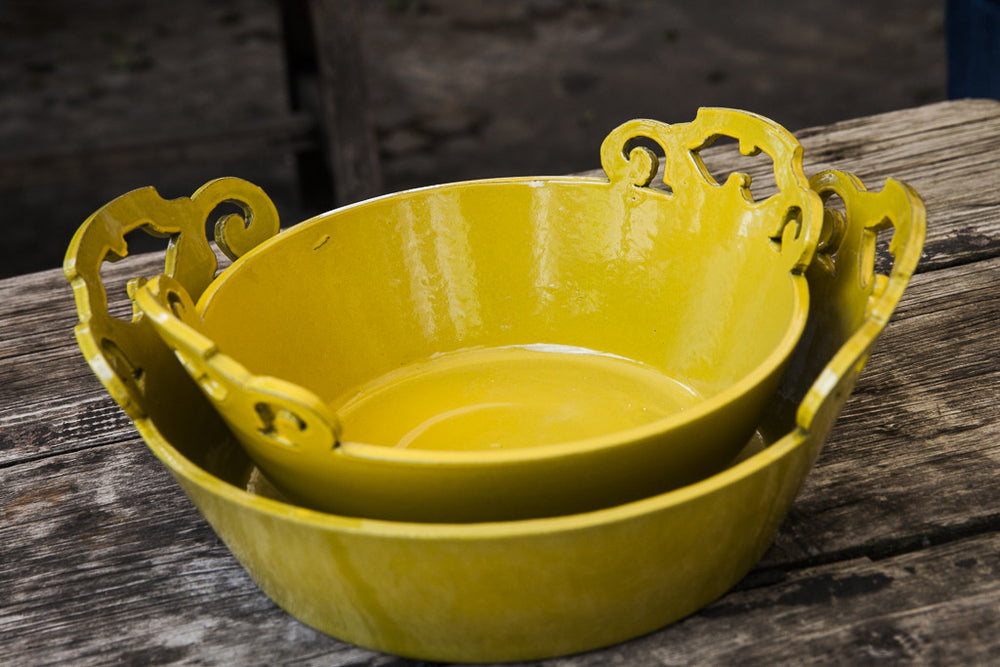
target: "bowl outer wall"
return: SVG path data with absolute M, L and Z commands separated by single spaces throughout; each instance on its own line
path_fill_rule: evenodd
M 253 495 L 225 483 L 194 466 L 149 428 L 140 428 L 148 443 L 261 589 L 295 617 L 323 632 L 358 645 L 403 656 L 446 661 L 504 661 L 534 659 L 592 649 L 646 633 L 692 613 L 728 590 L 756 563 L 770 544 L 826 434 L 794 431 L 757 455 L 702 482 L 641 501 L 580 515 L 488 524 L 410 524 L 333 516 Z

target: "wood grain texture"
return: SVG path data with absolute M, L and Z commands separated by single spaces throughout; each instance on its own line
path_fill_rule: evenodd
M 552 666 L 732 664 L 749 665 L 800 664 L 990 664 L 1000 656 L 1000 639 L 994 629 L 1000 620 L 1000 536 L 993 534 L 876 561 L 860 558 L 802 570 L 762 586 L 734 591 L 696 614 L 664 630 L 610 649 L 539 663 Z
M 656 633 L 601 651 L 543 662 L 548 665 L 737 663 L 917 663 L 986 664 L 1000 660 L 1000 476 L 1000 267 L 997 205 L 990 203 L 998 171 L 978 150 L 995 151 L 1000 129 L 1000 104 L 975 102 L 942 104 L 834 125 L 824 132 L 805 132 L 803 140 L 827 149 L 828 166 L 853 169 L 868 182 L 893 174 L 913 183 L 927 200 L 932 248 L 875 351 L 816 466 L 807 479 L 769 554 L 737 588 L 699 613 Z M 151 453 L 87 368 L 70 333 L 76 317 L 69 288 L 59 271 L 47 271 L 0 282 L 0 664 L 90 664 L 110 662 L 373 664 L 419 664 L 355 648 L 309 629 L 276 607 L 258 590 Z M 158 268 L 159 257 L 141 256 L 107 268 L 109 284 Z M 969 203 L 962 214 L 950 213 L 946 201 Z M 907 136 L 921 137 L 921 145 L 903 149 Z M 883 142 L 879 151 L 870 150 L 865 138 Z
M 316 130 L 316 121 L 305 114 L 290 114 L 275 119 L 249 122 L 222 130 L 216 128 L 105 141 L 99 147 L 92 143 L 78 144 L 36 144 L 30 151 L 6 152 L 0 157 L 0 184 L 7 189 L 25 188 L 36 185 L 64 181 L 92 182 L 95 174 L 126 172 L 150 164 L 187 164 L 199 161 L 219 161 L 225 159 L 248 159 L 265 152 L 283 156 L 306 147 Z
M 991 185 L 1000 182 L 1000 102 L 989 100 L 947 102 L 845 122 L 797 133 L 804 146 L 807 170 L 812 174 L 828 167 L 856 172 L 871 189 L 879 189 L 887 177 L 902 180 L 916 189 L 927 205 L 928 235 L 921 262 L 922 271 L 1000 254 L 1000 197 Z
M 1000 530 L 1000 396 L 1000 260 L 996 258 L 915 276 L 893 321 L 889 324 L 783 527 L 765 564 L 835 558 L 844 553 L 879 553 L 908 547 L 914 540 L 939 540 L 971 530 Z
M 92 374 L 76 344 L 72 329 L 78 320 L 70 287 L 59 269 L 0 281 L 0 332 L 0 467 L 18 462 L 135 437 L 135 429 Z M 102 272 L 115 312 L 127 313 L 124 282 L 137 275 L 152 275 L 161 270 L 163 263 L 161 255 L 150 253 L 127 258 Z
M 357 664 L 367 653 L 317 633 L 292 619 L 261 594 L 140 439 L 134 437 L 128 441 L 0 469 L 2 521 L 0 539 L 4 567 L 0 569 L 0 664 L 24 664 L 38 657 L 51 664 L 119 662 L 139 664 L 185 661 L 260 663 L 293 658 L 315 650 L 338 660 L 337 664 Z

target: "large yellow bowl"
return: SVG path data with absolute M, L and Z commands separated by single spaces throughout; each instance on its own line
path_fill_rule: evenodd
M 73 240 L 64 269 L 75 293 L 80 320 L 75 332 L 85 357 L 106 388 L 132 418 L 141 434 L 263 591 L 301 621 L 348 642 L 396 654 L 440 661 L 508 661 L 559 655 L 607 645 L 654 630 L 699 609 L 734 585 L 764 553 L 847 397 L 876 338 L 893 311 L 918 260 L 924 237 L 924 207 L 910 188 L 891 180 L 880 193 L 868 192 L 851 176 L 831 172 L 815 177 L 813 185 L 823 198 L 837 194 L 846 204 L 846 218 L 828 211 L 823 237 L 808 274 L 813 298 L 807 327 L 758 430 L 763 448 L 723 471 L 688 486 L 625 504 L 574 515 L 495 523 L 413 523 L 351 518 L 306 509 L 256 493 L 260 481 L 252 462 L 143 317 L 128 323 L 109 317 L 97 267 L 104 258 L 125 255 L 124 230 L 152 222 L 142 213 L 161 200 L 148 188 Z M 167 271 L 196 293 L 213 278 L 201 262 L 184 261 L 212 256 L 207 244 L 190 235 L 176 236 L 167 256 Z M 177 219 L 158 219 L 156 229 L 165 234 L 180 233 L 178 220 L 207 215 L 229 187 L 209 186 L 192 199 L 176 200 Z M 892 227 L 895 262 L 889 278 L 872 273 L 876 232 Z M 225 241 L 237 250 L 251 245 L 241 223 Z
M 642 498 L 700 479 L 725 467 L 749 440 L 804 326 L 808 309 L 808 286 L 801 270 L 810 262 L 822 224 L 822 204 L 801 170 L 801 147 L 789 133 L 765 118 L 733 110 L 703 109 L 692 123 L 671 125 L 635 120 L 613 131 L 600 150 L 607 178 L 521 178 L 451 184 L 399 193 L 321 215 L 263 242 L 224 271 L 193 304 L 180 280 L 165 278 L 137 291 L 137 304 L 179 356 L 267 478 L 289 498 L 316 509 L 365 518 L 450 522 L 522 519 L 587 511 Z M 772 158 L 777 192 L 756 202 L 742 173 L 717 183 L 700 158 L 700 150 L 724 134 L 738 139 L 744 154 L 764 152 Z M 659 144 L 665 153 L 665 188 L 650 187 L 659 163 L 639 139 Z

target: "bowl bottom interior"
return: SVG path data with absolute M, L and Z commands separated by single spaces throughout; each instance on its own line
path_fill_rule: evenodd
M 438 355 L 429 360 L 411 364 L 381 376 L 332 402 L 342 426 L 341 440 L 388 447 L 439 450 L 483 450 L 530 447 L 595 437 L 647 424 L 690 407 L 704 400 L 695 390 L 649 366 L 622 357 L 578 347 L 542 344 L 472 349 Z

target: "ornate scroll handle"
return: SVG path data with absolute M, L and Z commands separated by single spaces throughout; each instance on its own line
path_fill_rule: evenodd
M 333 412 L 313 393 L 299 386 L 276 378 L 254 375 L 232 358 L 220 352 L 215 343 L 197 331 L 198 316 L 193 301 L 180 283 L 166 275 L 161 275 L 137 285 L 133 297 L 138 309 L 152 324 L 164 342 L 172 349 L 184 368 L 253 456 L 272 460 L 302 453 L 313 456 L 328 455 L 339 442 L 340 424 Z
M 827 171 L 813 177 L 811 184 L 825 202 L 837 194 L 845 203 L 846 219 L 833 209 L 827 209 L 827 225 L 817 251 L 817 263 L 813 270 L 825 273 L 831 289 L 837 292 L 866 300 L 864 321 L 821 372 L 801 403 L 797 413 L 797 423 L 800 429 L 822 431 L 824 422 L 832 423 L 851 390 L 878 336 L 888 322 L 917 266 L 925 238 L 926 216 L 923 203 L 915 191 L 900 181 L 889 179 L 881 192 L 869 192 L 855 176 L 840 171 Z M 877 232 L 893 228 L 889 250 L 894 260 L 889 276 L 878 274 L 873 270 Z
M 809 265 L 821 228 L 822 206 L 809 186 L 802 165 L 802 147 L 791 133 L 765 117 L 748 112 L 721 108 L 700 108 L 694 122 L 670 125 L 650 120 L 632 120 L 618 127 L 607 136 L 601 147 L 602 165 L 611 183 L 618 186 L 649 187 L 657 172 L 659 163 L 653 151 L 641 146 L 633 147 L 635 140 L 642 138 L 653 140 L 663 148 L 665 156 L 663 182 L 675 196 L 687 202 L 698 202 L 720 195 L 718 189 L 734 188 L 740 192 L 745 208 L 758 212 L 765 227 L 765 233 L 780 247 L 782 255 L 789 258 L 792 271 L 802 271 Z M 775 181 L 780 192 L 760 202 L 754 202 L 749 189 L 751 179 L 748 174 L 734 171 L 723 185 L 718 184 L 702 162 L 698 152 L 724 136 L 736 138 L 742 155 L 752 156 L 764 151 L 773 160 Z
M 212 280 L 217 268 L 216 258 L 204 231 L 206 221 L 219 204 L 230 202 L 240 208 L 244 215 L 226 215 L 215 224 L 216 242 L 233 259 L 278 232 L 278 214 L 273 204 L 260 188 L 240 179 L 224 178 L 209 182 L 188 198 L 163 200 L 152 186 L 138 189 L 109 202 L 86 220 L 71 240 L 64 262 L 64 273 L 72 286 L 80 321 L 76 327 L 77 339 L 88 362 L 114 399 L 135 419 L 144 416 L 142 375 L 145 365 L 142 358 L 152 356 L 143 346 L 147 339 L 140 322 L 125 323 L 108 314 L 106 291 L 99 274 L 104 261 L 118 261 L 129 254 L 125 234 L 140 228 L 154 236 L 170 239 L 166 250 L 165 271 L 179 281 L 190 294 L 199 295 Z

